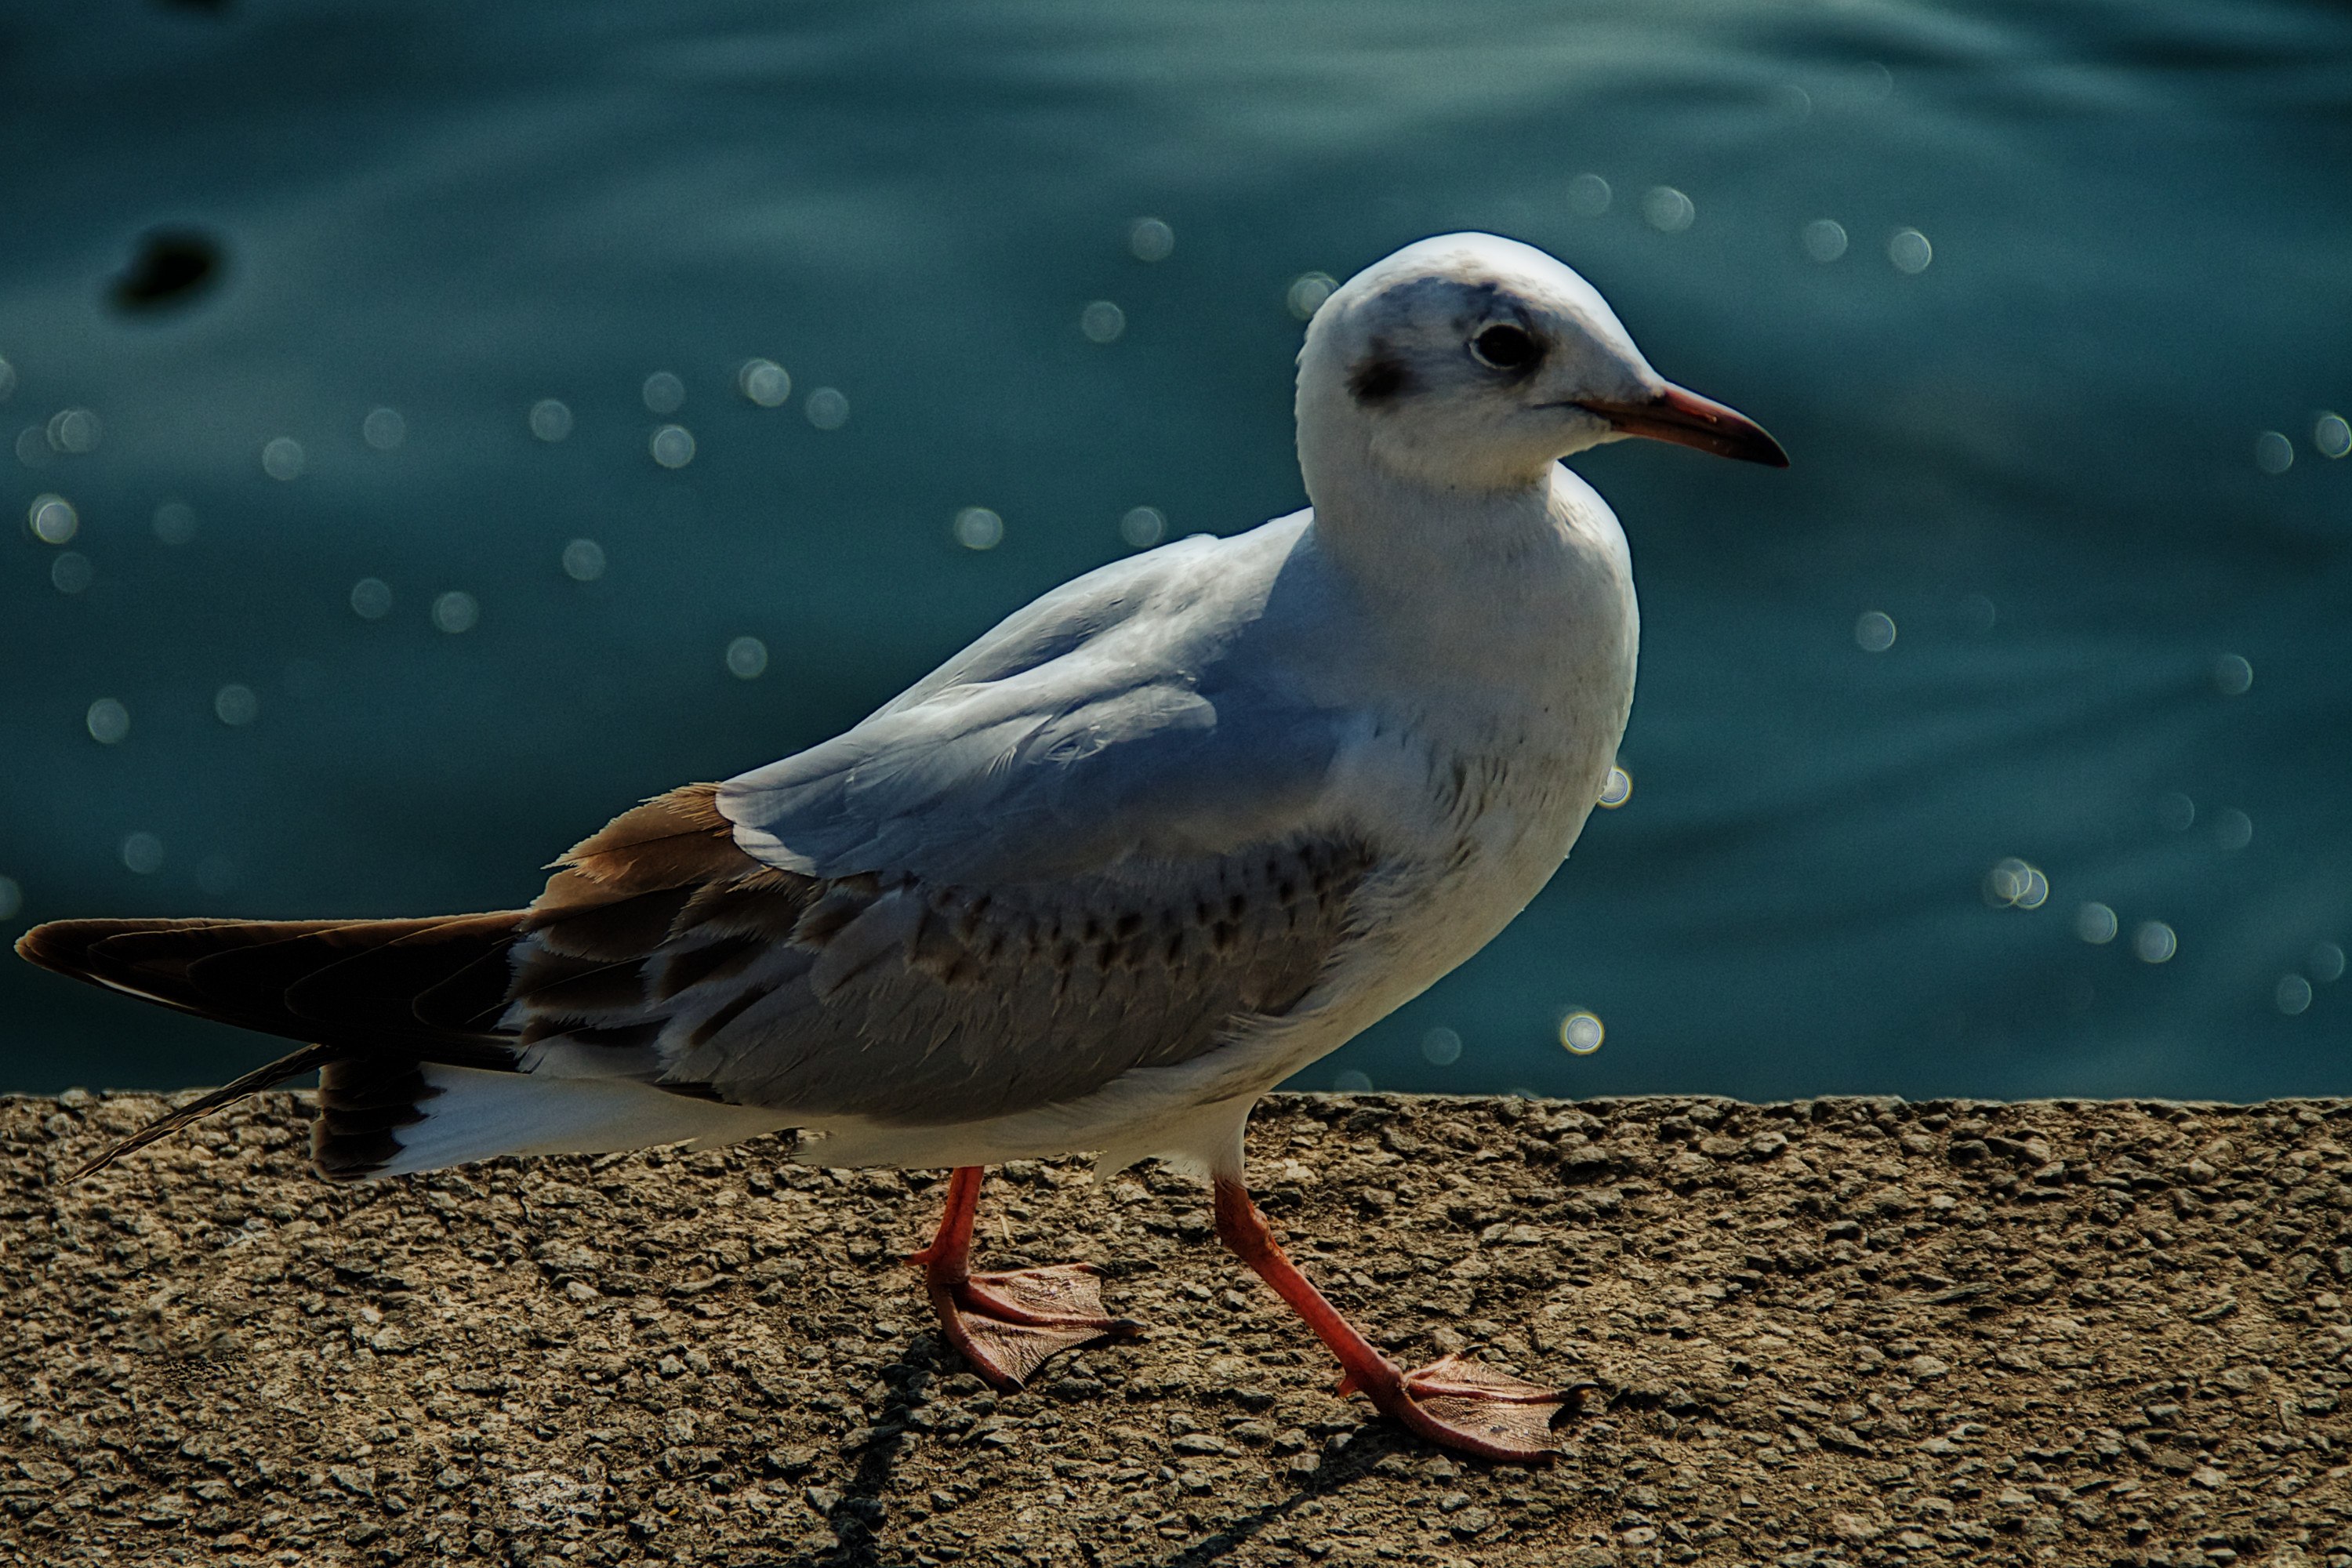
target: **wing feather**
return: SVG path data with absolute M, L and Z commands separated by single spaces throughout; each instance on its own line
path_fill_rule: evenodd
M 837 739 L 718 786 L 676 792 L 624 817 L 567 856 L 532 913 L 509 1020 L 561 1071 L 619 1070 L 800 1115 L 937 1124 L 1010 1113 L 1084 1096 L 1131 1069 L 1188 1061 L 1306 996 L 1350 935 L 1354 892 L 1380 857 L 1328 805 L 1333 775 L 1359 727 L 1354 715 L 1251 684 L 1248 672 L 1281 667 L 1247 648 L 1301 530 L 1279 523 L 1234 541 L 1191 541 L 1083 578 L 1004 624 L 884 710 Z M 657 942 L 603 899 L 686 893 Z M 579 966 L 635 947 L 634 968 Z M 632 1028 L 656 1019 L 664 1026 L 650 1048 Z

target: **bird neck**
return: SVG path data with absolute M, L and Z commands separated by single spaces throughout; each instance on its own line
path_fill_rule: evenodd
M 1411 593 L 1426 593 L 1436 584 L 1480 576 L 1496 568 L 1507 569 L 1557 542 L 1559 525 L 1551 507 L 1552 464 L 1536 475 L 1497 475 L 1491 483 L 1400 471 L 1377 455 L 1356 431 L 1314 441 L 1302 430 L 1299 458 L 1319 540 L 1335 562 L 1365 585 L 1388 585 Z

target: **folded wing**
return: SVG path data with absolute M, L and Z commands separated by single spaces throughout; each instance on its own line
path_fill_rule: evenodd
M 600 947 L 550 930 L 543 943 L 576 973 L 560 986 L 539 984 L 531 956 L 518 975 L 531 995 L 510 1019 L 551 1070 L 606 1071 L 626 1053 L 658 1080 L 813 1118 L 861 1117 L 912 1125 L 980 1120 L 1082 1097 L 1132 1069 L 1188 1061 L 1306 996 L 1348 935 L 1352 896 L 1377 854 L 1332 806 L 1332 777 L 1355 732 L 1353 717 L 1238 682 L 1227 653 L 1247 638 L 1285 559 L 1281 537 L 1192 542 L 1082 579 L 1000 628 L 900 700 L 838 739 L 719 786 L 707 805 L 742 862 L 683 896 L 661 941 L 630 973 L 614 967 L 641 935 Z M 562 910 L 562 876 L 541 905 Z

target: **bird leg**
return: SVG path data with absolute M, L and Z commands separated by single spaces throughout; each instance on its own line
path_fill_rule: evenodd
M 1451 1354 L 1418 1370 L 1402 1371 L 1382 1354 L 1340 1314 L 1290 1260 L 1241 1180 L 1220 1176 L 1214 1182 L 1214 1215 L 1218 1237 L 1305 1320 L 1346 1369 L 1339 1393 L 1365 1392 L 1379 1409 L 1433 1442 L 1496 1461 L 1538 1463 L 1554 1456 L 1549 1423 L 1575 1394 L 1531 1384 Z
M 1142 1331 L 1138 1323 L 1104 1315 L 1095 1266 L 1081 1263 L 975 1276 L 969 1269 L 971 1233 L 983 1172 L 978 1165 L 953 1170 L 941 1224 L 932 1242 L 907 1260 L 924 1270 L 927 1293 L 948 1339 L 982 1379 L 1000 1391 L 1014 1391 L 1052 1355 L 1099 1341 L 1129 1338 Z

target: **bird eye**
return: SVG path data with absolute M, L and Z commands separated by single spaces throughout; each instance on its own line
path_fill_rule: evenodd
M 1500 370 L 1516 370 L 1530 365 L 1540 356 L 1540 347 L 1528 332 L 1514 324 L 1496 324 L 1486 327 L 1473 338 L 1469 346 L 1473 356 L 1485 365 Z

